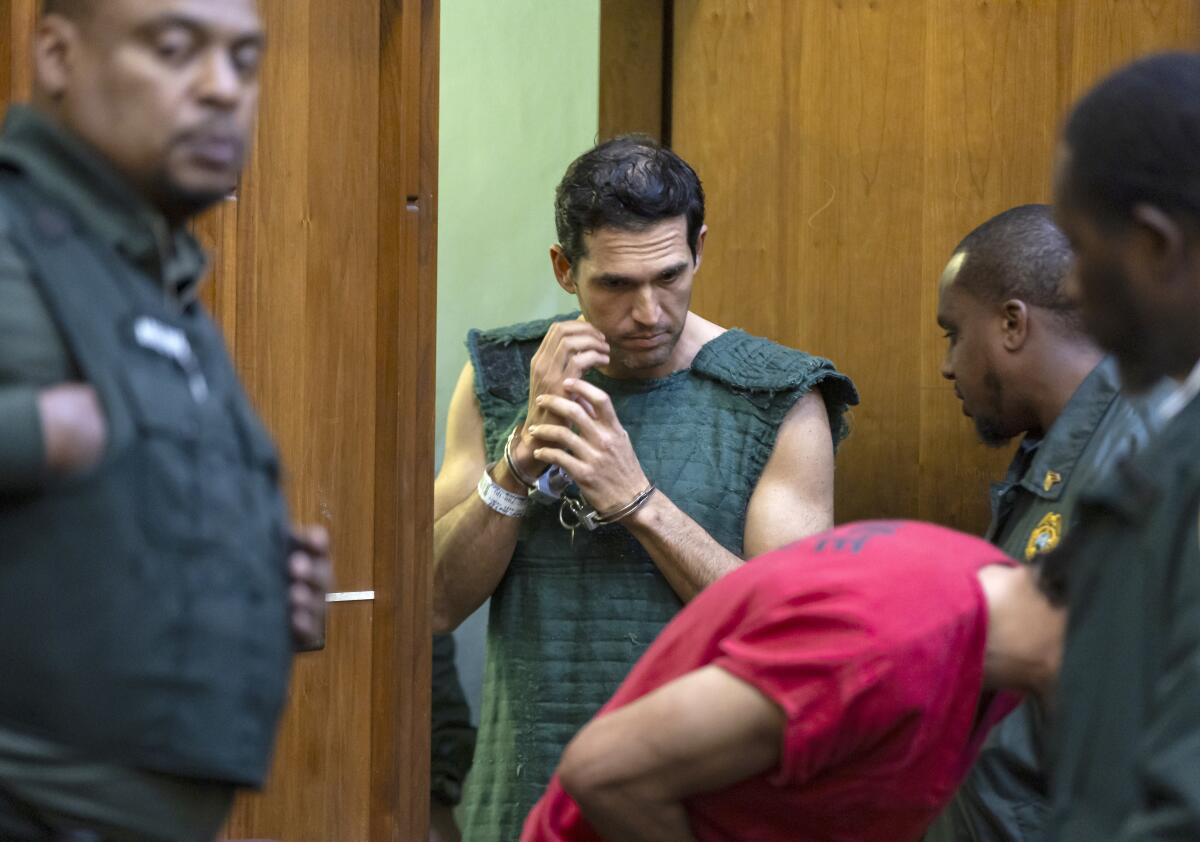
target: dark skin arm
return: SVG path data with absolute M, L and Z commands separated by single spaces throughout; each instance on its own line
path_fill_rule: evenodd
M 602 838 L 611 842 L 690 842 L 694 839 L 682 801 L 688 797 L 724 789 L 776 767 L 780 761 L 786 721 L 783 711 L 756 689 L 713 665 L 680 677 L 631 704 L 592 721 L 569 745 L 557 770 L 564 788 L 576 801 L 590 824 Z
M 65 383 L 42 390 L 38 395 L 38 408 L 41 419 L 46 466 L 54 476 L 65 476 L 84 472 L 99 462 L 107 445 L 107 423 L 96 392 L 91 386 L 81 383 Z
M 326 597 L 333 587 L 332 563 L 330 557 L 330 539 L 327 531 L 321 526 L 295 526 L 292 531 L 292 546 L 288 561 L 290 579 L 289 596 L 289 619 L 294 645 L 297 651 L 311 651 L 324 648 L 327 605 Z

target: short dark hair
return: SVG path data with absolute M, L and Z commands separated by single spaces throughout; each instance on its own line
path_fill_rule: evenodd
M 1105 78 L 1077 103 L 1067 120 L 1063 136 L 1071 154 L 1063 184 L 1068 202 L 1095 213 L 1100 221 L 1112 224 L 1127 221 L 1135 204 L 1150 203 L 1166 212 L 1200 219 L 1200 55 L 1179 52 L 1158 54 L 1136 61 Z
M 694 258 L 704 218 L 704 194 L 700 180 L 692 167 L 670 149 L 644 135 L 623 135 L 601 143 L 579 157 L 569 166 L 556 191 L 555 222 L 559 243 L 572 264 L 587 254 L 583 236 L 605 227 L 629 230 L 640 230 L 663 221 L 681 216 L 686 216 L 688 243 Z
M 987 303 L 999 303 L 1012 298 L 1055 312 L 1069 327 L 1082 330 L 1075 304 L 1065 293 L 1064 286 L 1073 258 L 1068 239 L 1054 223 L 1051 206 L 1043 204 L 1026 204 L 1011 208 L 989 219 L 966 236 L 955 249 L 955 255 L 966 251 L 967 255 L 954 283 Z

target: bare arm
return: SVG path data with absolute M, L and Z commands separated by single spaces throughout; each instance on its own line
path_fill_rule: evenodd
M 749 503 L 744 538 L 744 555 L 751 557 L 782 546 L 832 526 L 833 492 L 833 445 L 825 406 L 820 394 L 814 391 L 800 399 L 782 422 L 775 445 Z M 540 457 L 564 467 L 599 511 L 616 510 L 649 484 L 624 433 L 605 393 L 585 382 L 573 381 L 565 384 L 568 396 L 582 399 L 595 410 L 590 414 L 576 401 L 550 397 L 545 404 L 578 428 L 578 434 L 564 426 L 540 427 L 531 431 L 539 442 L 554 445 L 534 452 Z M 710 584 L 743 564 L 743 559 L 725 548 L 659 491 L 644 506 L 622 522 L 641 543 L 679 597 L 688 602 Z
M 818 390 L 814 389 L 797 401 L 781 425 L 774 448 L 749 503 L 744 538 L 745 555 L 749 558 L 776 549 L 832 527 L 834 519 L 834 476 L 835 464 L 832 434 L 825 402 Z
M 482 416 L 473 391 L 474 370 L 468 362 L 459 377 L 449 408 L 445 456 L 434 487 L 434 544 L 433 627 L 435 634 L 451 631 L 485 601 L 495 589 L 507 568 L 515 547 L 520 519 L 500 515 L 482 502 L 475 489 L 486 463 Z M 493 479 L 513 493 L 523 493 L 523 485 L 508 473 L 507 466 L 502 463 L 494 468 Z
M 833 526 L 833 448 L 827 413 L 821 396 L 813 391 L 796 403 L 780 427 L 775 447 L 749 502 L 744 537 L 744 555 L 746 559 L 776 549 Z M 662 494 L 656 494 L 644 508 L 629 518 L 627 526 L 644 546 L 681 599 L 690 600 L 710 584 L 742 564 L 743 560 L 726 550 Z
M 603 839 L 624 842 L 690 842 L 694 839 L 682 801 L 691 796 L 721 790 L 775 767 L 780 761 L 786 720 L 781 709 L 755 689 L 717 667 L 709 666 L 685 675 L 637 701 L 593 721 L 569 744 L 558 770 L 564 789 L 575 799 L 590 824 Z
M 84 471 L 98 463 L 102 457 L 107 443 L 107 422 L 96 392 L 90 385 L 79 383 L 65 383 L 42 390 L 37 397 L 38 412 L 40 417 L 46 467 L 52 474 L 65 475 Z
M 433 623 L 435 634 L 450 631 L 465 619 L 495 591 L 509 565 L 516 545 L 520 518 L 502 516 L 485 505 L 474 491 L 486 464 L 483 417 L 474 394 L 474 370 L 468 363 L 460 375 L 449 409 L 445 458 L 435 484 Z M 607 342 L 597 329 L 581 320 L 553 323 L 532 360 L 530 368 L 530 394 L 561 394 L 564 379 L 578 377 L 591 368 L 609 362 Z M 531 400 L 524 425 L 513 446 L 513 456 L 519 470 L 528 478 L 537 477 L 546 466 L 534 458 L 530 425 L 555 422 L 549 413 Z M 490 473 L 494 481 L 507 490 L 524 496 L 527 487 L 511 472 L 502 459 Z
M 1037 583 L 1037 570 L 1027 566 L 991 565 L 980 570 L 978 576 L 988 605 L 988 628 L 984 667 L 984 686 L 990 689 L 1011 690 L 1034 694 L 1048 707 L 1052 703 L 1062 656 L 1066 616 L 1066 609 L 1052 605 Z

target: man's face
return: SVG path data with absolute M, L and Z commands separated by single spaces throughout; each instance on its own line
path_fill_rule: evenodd
M 234 189 L 245 159 L 257 108 L 263 33 L 254 0 L 103 0 L 85 21 L 53 20 L 64 44 L 56 59 L 39 56 L 39 83 L 61 121 L 99 151 L 150 201 L 175 219 L 197 212 Z
M 1152 239 L 1139 234 L 1133 221 L 1113 231 L 1114 225 L 1103 223 L 1070 194 L 1070 153 L 1060 148 L 1055 177 L 1055 214 L 1057 223 L 1071 243 L 1075 258 L 1067 283 L 1067 294 L 1078 303 L 1086 329 L 1101 347 L 1113 353 L 1120 366 L 1123 384 L 1134 392 L 1147 390 L 1165 376 L 1185 376 L 1197 359 L 1197 291 L 1186 281 L 1187 267 L 1178 260 L 1164 260 L 1145 245 Z
M 981 441 L 988 446 L 1001 446 L 1013 437 L 1025 431 L 1019 421 L 1006 416 L 1004 387 L 996 362 L 1002 335 L 1000 328 L 1001 318 L 995 309 L 955 282 L 970 257 L 966 252 L 958 252 L 948 263 L 940 280 L 937 322 L 944 331 L 948 344 L 941 371 L 943 377 L 954 382 L 954 392 L 961 402 L 964 415 L 972 419 Z
M 688 314 L 693 281 L 703 243 L 703 231 L 695 260 L 688 245 L 686 219 L 681 216 L 636 232 L 606 227 L 584 236 L 587 252 L 572 268 L 570 279 L 585 318 L 609 340 L 613 370 L 628 376 L 652 377 L 667 373 Z

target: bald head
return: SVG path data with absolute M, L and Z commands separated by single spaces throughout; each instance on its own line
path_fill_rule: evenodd
M 1078 333 L 1080 328 L 1075 305 L 1065 293 L 1065 283 L 1072 260 L 1070 245 L 1053 220 L 1051 207 L 1043 204 L 1028 204 L 1012 208 L 986 221 L 965 237 L 956 248 L 951 263 L 958 270 L 952 280 L 958 288 L 968 291 L 981 301 L 995 304 L 1014 299 L 1052 312 L 1060 317 L 1066 327 Z

